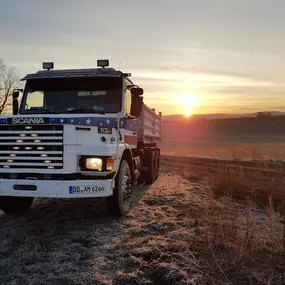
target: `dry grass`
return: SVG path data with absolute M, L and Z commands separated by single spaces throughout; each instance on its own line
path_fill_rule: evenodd
M 112 266 L 116 267 L 112 252 L 106 254 L 102 249 L 106 243 L 110 242 L 113 236 L 119 235 L 119 221 L 111 218 L 105 218 L 106 210 L 102 203 L 93 199 L 88 200 L 61 200 L 39 199 L 29 213 L 22 217 L 18 217 L 2 215 L 0 219 L 0 284 L 28 285 L 32 284 L 36 285 L 55 284 L 61 285 L 74 284 L 108 284 L 108 280 L 112 280 Z
M 224 144 L 220 143 L 212 144 L 208 142 L 198 144 L 190 143 L 170 143 L 164 142 L 161 147 L 162 153 L 163 155 L 180 156 L 205 157 L 212 158 L 225 159 L 244 160 L 242 159 L 251 160 L 264 160 L 285 161 L 285 150 L 284 143 L 255 143 L 247 144 L 249 143 L 231 144 Z
M 254 173 L 247 173 L 241 170 L 240 172 L 221 174 L 213 174 L 208 181 L 214 197 L 218 199 L 223 206 L 218 210 L 219 214 L 215 216 L 214 211 L 209 214 L 217 219 L 214 223 L 213 218 L 209 230 L 209 239 L 211 247 L 211 252 L 214 253 L 213 248 L 220 247 L 224 249 L 225 253 L 218 252 L 222 266 L 217 263 L 217 267 L 223 276 L 228 279 L 227 271 L 236 271 L 235 283 L 243 285 L 242 280 L 238 283 L 237 280 L 242 276 L 237 272 L 243 272 L 244 276 L 248 276 L 248 283 L 244 284 L 284 284 L 285 280 L 285 213 L 284 209 L 285 203 L 285 181 L 283 175 L 266 179 L 262 179 Z M 238 215 L 243 208 L 243 215 Z
M 285 178 L 283 173 L 277 174 L 274 176 L 265 178 L 262 173 L 254 172 L 248 172 L 242 168 L 240 170 L 230 171 L 223 173 L 215 173 L 209 176 L 208 182 L 214 194 L 215 198 L 226 197 L 230 197 L 238 200 L 249 201 L 257 206 L 265 208 L 268 204 L 270 198 L 270 200 L 275 210 L 283 214 L 285 206 Z
M 251 184 L 243 183 L 245 173 L 241 173 L 237 176 L 212 177 L 208 185 L 198 173 L 192 173 L 182 166 L 175 169 L 162 167 L 162 175 L 151 187 L 137 190 L 137 204 L 126 218 L 120 219 L 108 218 L 103 204 L 95 200 L 86 201 L 80 200 L 66 201 L 43 199 L 38 201 L 36 206 L 24 217 L 16 219 L 5 215 L 0 218 L 0 285 L 53 284 L 104 284 L 108 285 L 137 284 L 163 285 L 168 284 L 186 285 L 191 284 L 199 285 L 208 284 L 284 284 L 285 266 L 285 233 L 283 219 L 275 204 L 279 194 L 274 196 L 272 191 L 261 196 L 264 202 L 257 207 L 254 202 L 257 194 Z
M 240 209 L 231 209 L 215 206 L 210 211 L 211 217 L 209 220 L 208 229 L 204 234 L 203 240 L 205 241 L 204 259 L 209 272 L 213 272 L 211 278 L 215 280 L 223 280 L 221 284 L 283 284 L 284 280 L 284 249 L 283 245 L 284 237 L 284 228 L 281 222 L 280 216 L 273 211 L 266 216 L 264 212 L 257 212 L 252 208 L 248 207 L 243 209 L 243 214 L 236 214 L 241 212 L 240 206 L 236 206 Z M 204 251 L 201 247 L 200 254 Z
M 279 213 L 275 212 L 273 204 L 269 203 L 268 209 L 257 209 L 251 203 L 238 202 L 224 198 L 216 201 L 209 188 L 205 185 L 201 187 L 182 179 L 174 173 L 163 178 L 149 191 L 148 196 L 141 200 L 140 207 L 134 209 L 130 217 L 122 226 L 125 235 L 116 242 L 113 247 L 121 251 L 123 256 L 127 257 L 126 266 L 127 270 L 120 273 L 120 280 L 128 280 L 130 272 L 132 272 L 132 282 L 127 284 L 136 284 L 143 276 L 146 284 L 282 284 L 285 272 L 284 263 L 284 227 Z M 170 186 L 163 189 L 164 184 Z

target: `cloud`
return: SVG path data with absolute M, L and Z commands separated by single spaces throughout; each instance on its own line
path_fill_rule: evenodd
M 118 68 L 120 61 L 122 70 L 133 74 L 133 79 L 146 90 L 145 100 L 153 104 L 157 104 L 170 112 L 176 103 L 174 94 L 197 94 L 201 99 L 200 108 L 218 110 L 218 108 L 231 109 L 243 104 L 245 108 L 257 108 L 263 104 L 280 104 L 283 99 L 283 88 L 285 77 L 285 41 L 283 28 L 285 24 L 284 12 L 285 1 L 277 0 L 273 3 L 267 0 L 237 1 L 220 0 L 218 5 L 213 1 L 156 0 L 132 1 L 121 2 L 116 0 L 102 1 L 87 0 L 79 1 L 50 0 L 45 2 L 33 0 L 28 0 L 21 4 L 16 0 L 2 0 L 0 12 L 0 32 L 1 36 L 0 55 L 9 64 L 17 67 L 21 76 L 40 69 L 42 61 L 49 60 L 54 61 L 56 68 L 72 68 L 95 67 L 97 58 L 109 58 L 112 66 Z
M 202 86 L 206 87 L 217 86 L 217 87 L 224 86 L 282 86 L 282 84 L 270 81 L 264 80 L 259 80 L 254 78 L 254 75 L 252 78 L 240 75 L 233 75 L 220 72 L 221 73 L 206 73 L 184 72 L 180 72 L 179 70 L 175 70 L 172 72 L 160 70 L 161 71 L 151 70 L 147 71 L 141 70 L 135 71 L 135 78 L 138 79 L 153 81 L 155 80 L 167 82 L 177 83 L 181 84 L 183 82 L 187 84 L 189 83 L 193 86 Z

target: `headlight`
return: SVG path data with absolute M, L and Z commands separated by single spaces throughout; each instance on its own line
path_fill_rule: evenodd
M 102 167 L 103 163 L 101 158 L 86 158 L 85 163 L 86 168 L 88 169 L 102 171 Z

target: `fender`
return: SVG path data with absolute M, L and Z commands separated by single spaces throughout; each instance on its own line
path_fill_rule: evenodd
M 116 173 L 114 177 L 114 178 L 116 177 L 119 171 L 122 161 L 123 160 L 127 160 L 129 163 L 132 177 L 133 183 L 134 181 L 134 170 L 133 157 L 132 152 L 130 148 L 126 147 L 122 153 L 120 160 L 119 167 L 118 165 Z

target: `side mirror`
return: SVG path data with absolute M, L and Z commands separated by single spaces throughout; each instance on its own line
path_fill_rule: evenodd
M 135 88 L 131 88 L 131 94 L 134 96 L 139 96 L 143 95 L 144 91 L 143 88 L 137 87 L 133 87 Z
M 13 100 L 13 115 L 17 115 L 19 110 L 19 106 L 18 99 L 20 92 L 23 92 L 23 89 L 17 89 L 13 90 L 12 96 Z
M 19 110 L 19 106 L 18 99 L 13 98 L 13 115 L 17 115 Z
M 13 99 L 18 99 L 20 94 L 20 91 L 18 90 L 14 90 L 13 93 Z
M 143 103 L 143 97 L 135 96 L 133 96 L 132 99 L 131 110 L 130 114 L 132 115 L 130 116 L 133 116 L 137 118 L 140 117 L 142 109 Z

